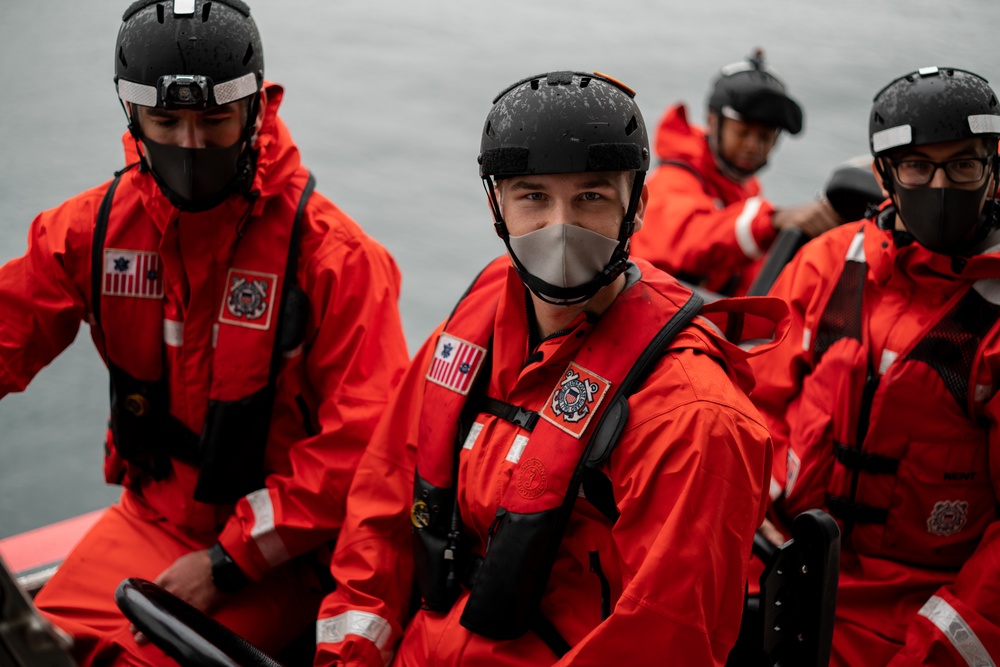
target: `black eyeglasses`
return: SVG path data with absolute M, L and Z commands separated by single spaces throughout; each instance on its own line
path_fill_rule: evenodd
M 916 159 L 906 159 L 892 162 L 899 184 L 910 186 L 923 186 L 931 182 L 938 168 L 944 169 L 945 173 L 950 181 L 956 184 L 964 184 L 977 182 L 982 179 L 993 157 L 966 157 L 940 162 Z

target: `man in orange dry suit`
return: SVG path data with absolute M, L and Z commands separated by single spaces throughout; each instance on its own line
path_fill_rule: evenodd
M 737 636 L 752 536 L 762 517 L 770 460 L 770 439 L 744 392 L 753 384 L 745 359 L 752 353 L 724 339 L 716 327 L 743 317 L 770 339 L 783 333 L 784 304 L 769 298 L 737 306 L 721 300 L 670 339 L 675 314 L 696 314 L 690 290 L 643 260 L 628 261 L 629 237 L 641 227 L 647 195 L 643 182 L 649 156 L 645 126 L 631 90 L 599 74 L 551 72 L 517 82 L 498 95 L 485 123 L 479 161 L 498 232 L 510 254 L 492 262 L 417 355 L 365 453 L 349 495 L 348 514 L 332 569 L 338 588 L 323 601 L 318 624 L 318 665 L 384 665 L 395 657 L 395 665 L 681 664 L 722 665 Z
M 843 226 L 806 246 L 781 275 L 771 293 L 789 301 L 793 322 L 789 338 L 754 365 L 759 381 L 753 395 L 775 438 L 775 473 L 784 490 L 774 509 L 777 521 L 811 508 L 824 508 L 840 521 L 843 537 L 832 665 L 993 665 L 1000 653 L 1000 521 L 1000 468 L 1000 245 L 996 200 L 1000 111 L 996 95 L 984 79 L 963 70 L 928 67 L 895 80 L 875 96 L 869 126 L 871 151 L 888 200 L 874 218 Z
M 104 464 L 107 481 L 125 487 L 120 502 L 110 508 L 37 597 L 38 608 L 76 639 L 75 655 L 82 664 L 162 664 L 166 656 L 150 645 L 138 645 L 112 599 L 117 583 L 130 576 L 152 579 L 273 653 L 310 626 L 322 595 L 317 549 L 336 538 L 352 473 L 407 358 L 397 307 L 400 275 L 390 255 L 332 203 L 311 190 L 311 178 L 277 112 L 284 89 L 264 82 L 262 44 L 247 6 L 239 0 L 139 0 L 125 12 L 115 51 L 116 85 L 130 125 L 124 141 L 128 166 L 114 179 L 38 216 L 30 228 L 28 253 L 0 268 L 0 395 L 23 390 L 33 376 L 74 340 L 80 321 L 87 321 L 111 376 L 111 423 Z
M 708 131 L 689 123 L 683 103 L 669 108 L 662 118 L 656 140 L 656 149 L 660 164 L 649 180 L 650 201 L 645 218 L 646 232 L 637 237 L 632 252 L 684 280 L 727 295 L 744 295 L 760 269 L 762 257 L 782 227 L 800 228 L 813 237 L 842 222 L 825 199 L 789 208 L 776 208 L 760 195 L 761 187 L 755 175 L 766 164 L 782 130 L 795 135 L 802 130 L 803 118 L 801 107 L 787 94 L 783 83 L 765 67 L 760 50 L 752 58 L 723 67 L 708 97 Z

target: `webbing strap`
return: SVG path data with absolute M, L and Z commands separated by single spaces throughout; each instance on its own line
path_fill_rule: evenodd
M 838 442 L 834 442 L 833 448 L 836 459 L 844 466 L 857 471 L 875 474 L 895 474 L 899 465 L 899 460 L 874 454 L 866 453 Z
M 888 510 L 874 507 L 859 503 L 852 502 L 848 499 L 827 495 L 826 504 L 832 515 L 846 522 L 861 524 L 885 524 L 888 516 Z

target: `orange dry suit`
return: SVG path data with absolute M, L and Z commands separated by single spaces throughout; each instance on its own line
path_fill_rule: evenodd
M 348 514 L 332 570 L 339 586 L 322 604 L 318 629 L 318 665 L 380 665 L 394 654 L 396 665 L 469 665 L 606 664 L 613 659 L 632 664 L 723 664 L 738 632 L 751 541 L 762 516 L 770 454 L 769 440 L 744 392 L 752 382 L 744 359 L 751 353 L 726 341 L 707 317 L 723 324 L 741 319 L 773 338 L 784 307 L 773 299 L 710 304 L 655 357 L 624 412 L 615 412 L 621 437 L 605 457 L 587 449 L 595 430 L 610 423 L 617 384 L 651 337 L 687 300 L 691 292 L 641 259 L 629 266 L 627 287 L 600 319 L 582 312 L 568 327 L 531 346 L 529 334 L 531 310 L 527 292 L 505 256 L 487 267 L 448 320 L 427 341 L 410 368 L 361 463 L 348 499 Z M 413 579 L 423 593 L 422 608 L 409 615 Z M 560 530 L 559 511 L 567 511 L 562 538 L 546 534 Z M 447 593 L 435 598 L 434 571 Z
M 407 358 L 397 307 L 400 276 L 392 257 L 322 195 L 303 196 L 308 177 L 285 125 L 276 117 L 283 89 L 268 83 L 266 113 L 257 141 L 256 173 L 250 196 L 234 195 L 209 211 L 193 213 L 174 209 L 146 170 L 134 167 L 123 172 L 111 197 L 108 182 L 38 216 L 31 226 L 28 252 L 0 270 L 0 395 L 19 390 L 74 339 L 80 321 L 88 321 L 97 346 L 112 372 L 112 427 L 106 449 L 105 473 L 109 482 L 125 486 L 121 502 L 95 529 L 38 599 L 39 606 L 77 636 L 80 651 L 102 652 L 125 621 L 114 608 L 112 590 L 126 575 L 153 579 L 179 556 L 219 541 L 242 571 L 253 581 L 334 539 L 342 521 L 346 493 L 357 462 Z M 229 620 L 261 614 L 250 587 Z M 270 621 L 257 638 L 266 647 L 278 648 L 283 623 Z M 303 590 L 299 581 L 274 595 L 292 597 Z M 127 161 L 136 161 L 134 141 L 124 137 Z M 94 232 L 97 219 L 104 217 L 108 228 Z M 129 638 L 125 650 L 138 650 Z M 284 274 L 293 265 L 293 281 Z
M 632 255 L 644 258 L 676 277 L 716 292 L 737 296 L 745 294 L 760 268 L 763 255 L 778 234 L 772 224 L 773 206 L 760 195 L 760 184 L 754 176 L 739 182 L 720 172 L 703 129 L 689 123 L 684 105 L 677 105 L 668 109 L 661 120 L 656 139 L 656 149 L 659 165 L 647 181 L 650 197 L 643 220 L 643 229 L 632 238 Z
M 752 397 L 767 419 L 775 444 L 775 477 L 784 496 L 776 502 L 777 519 L 788 519 L 809 508 L 824 508 L 837 518 L 844 534 L 832 665 L 987 665 L 989 656 L 1000 656 L 1000 595 L 996 565 L 1000 557 L 998 420 L 1000 409 L 1000 245 L 965 259 L 930 252 L 904 233 L 883 230 L 870 220 L 839 227 L 807 245 L 784 271 L 771 293 L 789 301 L 793 318 L 789 337 L 771 353 L 752 362 L 759 382 Z M 895 209 L 889 206 L 881 214 L 891 227 Z

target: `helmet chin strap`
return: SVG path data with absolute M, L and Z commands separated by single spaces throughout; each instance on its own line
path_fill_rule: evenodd
M 482 179 L 493 214 L 495 230 L 506 246 L 521 280 L 529 290 L 545 303 L 560 306 L 576 305 L 588 301 L 625 271 L 629 254 L 629 241 L 635 229 L 634 219 L 641 196 L 646 172 L 636 172 L 628 205 L 619 228 L 618 243 L 608 263 L 601 272 L 589 281 L 579 286 L 565 287 L 554 285 L 530 273 L 517 256 L 511 247 L 509 240 L 510 235 L 503 218 L 493 184 L 489 176 Z

